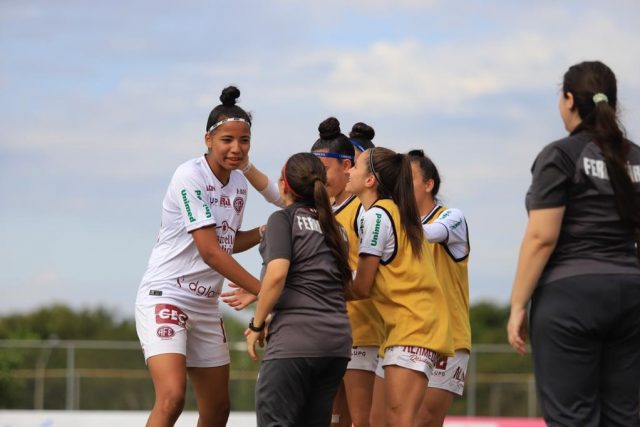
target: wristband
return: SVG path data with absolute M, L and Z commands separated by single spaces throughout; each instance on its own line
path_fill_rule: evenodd
M 249 160 L 243 169 L 241 170 L 243 174 L 247 173 L 252 166 L 253 166 L 251 162 Z
M 266 323 L 267 322 L 263 322 L 261 326 L 255 326 L 253 322 L 254 320 L 254 318 L 252 318 L 248 326 L 248 327 L 251 331 L 256 332 L 258 333 L 263 331 L 265 329 Z

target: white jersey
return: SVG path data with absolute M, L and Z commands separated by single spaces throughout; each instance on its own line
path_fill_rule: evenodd
M 467 224 L 463 213 L 458 209 L 454 208 L 446 209 L 431 223 L 427 223 L 442 205 L 437 204 L 430 213 L 422 217 L 423 230 L 427 239 L 431 243 L 443 243 L 455 260 L 464 258 L 469 253 Z
M 362 216 L 358 217 L 360 242 L 359 247 L 359 254 L 365 254 L 374 255 L 380 257 L 383 264 L 393 256 L 396 250 L 397 238 L 394 231 L 393 222 L 386 210 L 377 206 L 373 206 L 368 210 L 363 212 Z
M 186 162 L 178 167 L 172 178 L 163 201 L 161 226 L 157 241 L 150 256 L 149 263 L 138 290 L 137 303 L 159 303 L 169 300 L 177 304 L 195 309 L 203 308 L 211 312 L 212 307 L 217 310 L 218 297 L 222 289 L 224 277 L 204 262 L 198 251 L 191 232 L 207 226 L 215 226 L 219 244 L 227 253 L 232 254 L 236 233 L 241 225 L 247 194 L 247 181 L 240 171 L 232 171 L 228 183 L 224 186 L 213 173 L 208 164 L 206 158 L 203 156 Z

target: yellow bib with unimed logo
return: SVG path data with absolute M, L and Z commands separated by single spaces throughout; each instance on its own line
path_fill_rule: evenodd
M 385 339 L 379 353 L 383 354 L 385 349 L 392 346 L 416 346 L 426 348 L 448 356 L 455 354 L 446 299 L 436 273 L 433 256 L 424 238 L 421 258 L 416 258 L 403 227 L 397 205 L 390 199 L 377 200 L 373 205 L 385 211 L 391 220 L 396 242 L 396 250 L 390 259 L 380 262 L 370 297 L 384 324 Z

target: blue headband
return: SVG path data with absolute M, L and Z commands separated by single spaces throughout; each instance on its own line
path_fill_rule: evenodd
M 315 151 L 311 153 L 318 157 L 323 157 L 341 159 L 347 159 L 352 161 L 352 163 L 354 159 L 353 156 L 338 153 L 330 152 L 321 152 Z
M 364 152 L 365 150 L 362 145 L 355 140 L 354 139 L 350 139 L 350 141 L 354 146 L 356 148 L 361 152 Z

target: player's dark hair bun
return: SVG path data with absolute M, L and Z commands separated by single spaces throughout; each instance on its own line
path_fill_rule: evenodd
M 339 120 L 334 117 L 330 117 L 321 122 L 318 128 L 319 132 L 320 138 L 324 140 L 331 140 L 337 138 L 341 133 Z
M 240 90 L 234 86 L 229 86 L 223 89 L 219 99 L 224 106 L 235 106 L 236 102 L 240 95 Z
M 372 140 L 375 135 L 374 129 L 370 126 L 362 122 L 357 122 L 359 123 L 354 124 L 351 131 L 349 136 L 352 138 L 367 140 Z

